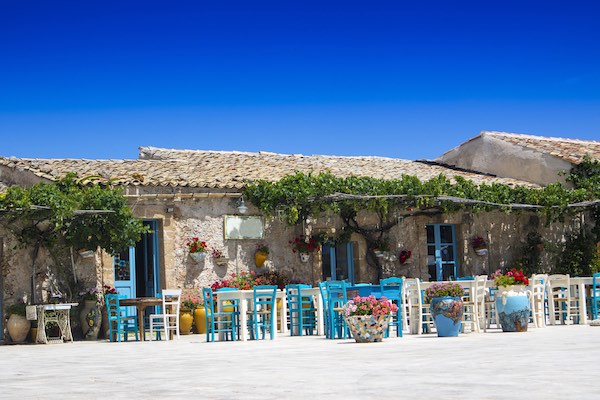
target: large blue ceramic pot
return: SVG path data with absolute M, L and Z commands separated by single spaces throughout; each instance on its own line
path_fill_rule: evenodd
M 444 296 L 431 299 L 430 311 L 439 337 L 457 337 L 461 328 L 464 308 L 461 298 L 457 297 Z
M 496 293 L 496 299 L 495 303 L 498 320 L 501 325 L 503 332 L 526 332 L 530 313 L 530 304 L 525 285 L 512 285 L 514 286 L 499 287 Z

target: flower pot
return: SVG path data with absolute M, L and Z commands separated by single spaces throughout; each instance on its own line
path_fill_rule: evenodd
M 100 331 L 101 325 L 101 320 L 102 320 L 100 307 L 96 300 L 85 300 L 82 308 L 80 314 L 80 321 L 83 335 L 85 340 L 97 340 Z
M 255 263 L 256 267 L 261 267 L 268 258 L 268 253 L 267 253 L 260 251 L 256 251 L 255 256 Z
M 498 320 L 501 325 L 503 332 L 526 332 L 530 313 L 530 303 L 526 286 L 524 285 L 514 285 L 505 287 L 498 287 L 496 294 L 496 311 Z
M 29 332 L 31 325 L 30 321 L 23 316 L 15 314 L 11 314 L 9 318 L 7 323 L 7 327 L 8 333 L 12 341 L 16 343 L 21 343 L 25 341 Z
M 458 336 L 462 324 L 462 320 L 464 309 L 463 301 L 458 297 L 443 296 L 445 297 L 437 297 L 432 299 L 430 307 L 431 315 L 435 325 L 438 337 L 454 337 Z
M 189 335 L 191 332 L 191 330 L 193 323 L 194 318 L 191 310 L 183 309 L 180 310 L 179 321 L 179 330 L 181 335 Z
M 224 257 L 219 257 L 215 258 L 215 264 L 219 266 L 226 266 L 228 263 L 228 258 Z
M 203 305 L 200 307 L 195 309 L 194 312 L 194 322 L 196 329 L 196 333 L 202 334 L 206 333 L 207 328 L 206 323 L 206 311 Z
M 381 342 L 384 334 L 387 330 L 389 322 L 390 315 L 363 315 L 361 316 L 346 316 L 344 317 L 351 333 L 356 342 L 360 343 Z
M 199 262 L 205 259 L 206 255 L 206 253 L 204 252 L 193 252 L 195 253 L 190 253 L 190 257 L 196 262 Z
M 310 258 L 310 254 L 308 253 L 299 253 L 300 259 L 302 263 L 306 263 L 308 262 Z

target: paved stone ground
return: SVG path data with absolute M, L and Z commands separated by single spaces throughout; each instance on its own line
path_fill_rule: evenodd
M 0 346 L 0 399 L 184 399 L 447 399 L 600 399 L 600 327 L 578 326 L 559 326 L 531 330 L 526 333 L 503 333 L 496 330 L 486 333 L 461 335 L 457 338 L 438 338 L 432 335 L 406 335 L 402 338 L 390 338 L 381 343 L 358 344 L 350 340 L 327 340 L 322 337 L 295 337 L 281 336 L 275 341 L 204 343 L 205 335 L 182 336 L 179 341 L 114 343 L 102 342 L 77 342 L 70 344 Z

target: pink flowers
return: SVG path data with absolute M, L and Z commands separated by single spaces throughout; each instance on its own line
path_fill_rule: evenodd
M 385 297 L 378 299 L 371 295 L 372 296 L 364 297 L 357 296 L 343 306 L 343 311 L 346 316 L 363 315 L 387 315 L 394 312 L 397 312 L 398 308 L 397 305 L 391 302 Z

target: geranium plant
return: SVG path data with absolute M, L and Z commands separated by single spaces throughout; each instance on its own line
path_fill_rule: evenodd
M 186 244 L 190 253 L 206 253 L 208 250 L 208 246 L 206 242 L 204 241 L 199 241 L 201 240 L 197 237 L 193 237 Z
M 409 259 L 410 259 L 412 254 L 410 250 L 402 250 L 399 255 L 399 260 L 401 264 L 403 264 Z
M 215 282 L 211 286 L 212 290 L 217 290 L 221 288 L 236 288 L 242 290 L 248 290 L 252 289 L 255 285 L 259 285 L 263 284 L 262 280 L 258 277 L 256 277 L 256 273 L 254 271 L 248 272 L 244 271 L 239 274 L 240 275 L 233 273 L 229 279 L 226 278 Z
M 188 292 L 181 295 L 181 309 L 189 310 L 193 310 L 200 307 L 204 304 L 200 296 Z
M 482 249 L 486 247 L 486 243 L 484 239 L 482 237 L 478 236 L 475 237 L 471 239 L 471 244 L 473 248 L 473 249 L 477 250 L 478 249 Z
M 301 253 L 311 253 L 317 250 L 319 246 L 318 242 L 312 237 L 307 240 L 305 236 L 301 235 L 292 240 L 289 241 L 290 244 L 294 253 L 298 252 Z
M 433 298 L 440 297 L 447 297 L 445 296 L 454 297 L 462 297 L 464 294 L 464 290 L 459 284 L 452 282 L 440 282 L 434 284 L 426 289 L 425 293 L 427 298 L 430 303 Z
M 100 297 L 100 292 L 97 287 L 92 287 L 80 292 L 79 294 L 85 302 L 86 301 L 98 301 Z
M 528 277 L 524 275 L 523 270 L 515 268 L 512 269 L 503 274 L 494 274 L 494 280 L 497 287 L 505 286 L 520 285 L 528 285 L 529 283 Z
M 343 307 L 343 312 L 345 316 L 353 316 L 374 315 L 378 316 L 383 315 L 387 315 L 394 312 L 397 312 L 398 308 L 396 304 L 393 303 L 383 296 L 379 299 L 372 296 L 364 297 L 357 296 L 346 303 Z
M 258 243 L 256 247 L 256 251 L 259 252 L 266 253 L 264 254 L 269 254 L 269 248 L 267 244 L 265 243 Z
M 224 253 L 223 250 L 216 248 L 212 248 L 211 251 L 211 256 L 214 258 L 219 258 L 224 257 Z

